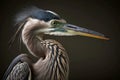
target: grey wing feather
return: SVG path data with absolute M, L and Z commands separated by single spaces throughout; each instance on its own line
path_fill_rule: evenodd
M 21 58 L 28 56 L 26 54 L 22 54 L 18 56 L 12 61 L 12 62 L 6 71 L 4 75 L 2 80 L 24 80 L 28 80 L 28 76 L 31 75 L 31 71 L 28 64 L 25 62 L 21 61 Z M 22 77 L 21 79 L 19 78 Z M 23 78 L 24 78 L 25 79 L 23 79 Z M 30 79 L 29 78 L 29 80 L 30 80 Z
M 28 79 L 30 71 L 28 64 L 25 62 L 22 63 L 20 62 L 18 63 L 14 66 L 12 70 L 8 76 L 6 80 L 28 80 L 29 78 Z

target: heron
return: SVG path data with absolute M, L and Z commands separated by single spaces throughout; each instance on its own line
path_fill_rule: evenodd
M 29 53 L 33 55 L 32 57 L 36 58 L 38 60 L 34 61 L 33 61 L 29 54 L 22 54 L 22 53 L 19 55 L 14 59 L 13 60 L 6 71 L 3 77 L 3 80 L 68 80 L 69 76 L 69 58 L 67 52 L 63 46 L 57 41 L 52 39 L 44 39 L 44 36 L 48 35 L 57 36 L 83 36 L 101 39 L 105 40 L 109 40 L 108 39 L 104 34 L 91 30 L 81 27 L 67 23 L 65 19 L 61 18 L 58 14 L 52 11 L 48 10 L 44 10 L 37 7 L 30 7 L 23 10 L 19 13 L 17 15 L 16 19 L 16 23 L 19 24 L 18 28 L 14 36 L 14 38 L 16 37 L 18 33 L 22 36 L 20 36 L 22 40 L 22 41 L 26 47 L 28 49 Z

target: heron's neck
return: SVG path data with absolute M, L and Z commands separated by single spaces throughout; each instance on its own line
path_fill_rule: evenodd
M 45 53 L 44 55 L 45 49 L 42 45 L 40 39 L 37 38 L 37 37 L 31 29 L 32 28 L 28 29 L 30 28 L 25 26 L 22 33 L 22 39 L 27 48 L 31 54 L 39 58 L 41 57 L 45 57 Z M 42 39 L 42 35 L 38 35 L 41 37 L 38 37 Z M 30 25 L 30 27 L 31 27 L 31 26 Z
M 27 47 L 30 52 L 31 53 L 39 58 L 39 59 L 34 65 L 33 63 L 33 68 L 35 73 L 34 73 L 37 79 L 34 80 L 66 80 L 68 76 L 69 69 L 69 65 L 68 58 L 67 54 L 65 50 L 60 43 L 59 43 L 54 40 L 41 40 L 42 35 L 39 35 L 39 38 L 35 35 L 33 30 L 36 28 L 33 29 L 33 26 L 26 24 L 27 25 L 23 28 L 22 35 L 22 39 L 24 43 Z M 29 24 L 31 24 L 30 22 Z

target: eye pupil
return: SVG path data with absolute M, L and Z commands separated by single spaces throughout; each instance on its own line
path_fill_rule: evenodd
M 56 20 L 55 22 L 54 20 L 53 24 L 57 24 Z

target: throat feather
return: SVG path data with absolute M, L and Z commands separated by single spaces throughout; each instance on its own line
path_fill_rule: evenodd
M 47 79 L 54 80 L 67 80 L 69 71 L 69 60 L 66 52 L 65 51 L 65 50 L 62 46 L 62 45 L 55 41 L 51 40 L 43 40 L 45 41 L 41 42 L 44 47 L 45 45 L 45 49 L 46 47 L 48 51 L 47 51 L 45 59 L 43 60 L 39 59 L 41 60 L 36 63 L 37 68 L 38 66 L 37 71 L 40 71 L 37 73 L 41 73 L 41 72 L 44 74 L 39 74 L 45 77 L 45 76 L 49 77 L 48 76 L 50 77 Z M 44 69 L 41 69 L 42 68 Z M 62 78 L 64 79 L 61 79 Z

